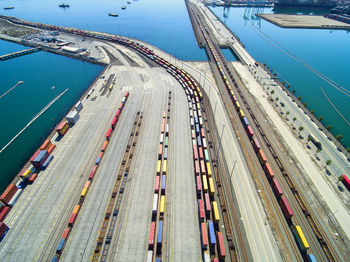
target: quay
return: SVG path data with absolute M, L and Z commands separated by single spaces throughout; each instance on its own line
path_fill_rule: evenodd
M 3 61 L 11 59 L 22 56 L 33 53 L 40 51 L 42 49 L 36 48 L 32 48 L 28 49 L 19 51 L 4 55 L 0 56 L 0 61 Z

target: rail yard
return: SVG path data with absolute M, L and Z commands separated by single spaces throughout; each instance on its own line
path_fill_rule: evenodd
M 197 39 L 205 49 L 209 58 L 210 78 L 188 64 L 174 58 L 160 50 L 138 40 L 115 35 L 25 21 L 17 18 L 0 16 L 10 24 L 47 32 L 59 32 L 66 42 L 84 41 L 84 55 L 78 55 L 73 48 L 61 49 L 38 45 L 35 41 L 10 39 L 32 47 L 104 65 L 105 69 L 63 120 L 57 124 L 56 129 L 34 154 L 17 177 L 1 196 L 1 228 L 0 261 L 260 261 L 346 261 L 346 236 L 333 236 L 327 222 L 323 221 L 308 201 L 309 192 L 304 192 L 294 176 L 301 171 L 289 159 L 276 135 L 272 132 L 258 103 L 252 98 L 237 71 L 223 56 L 218 39 L 207 23 L 205 15 L 193 1 L 187 1 L 187 7 Z M 343 184 L 349 183 L 347 177 L 342 176 Z

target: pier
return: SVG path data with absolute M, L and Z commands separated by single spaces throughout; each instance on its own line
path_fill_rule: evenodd
M 30 48 L 32 49 L 28 49 L 20 51 L 19 51 L 4 55 L 0 56 L 0 61 L 4 61 L 7 60 L 21 56 L 29 54 L 40 51 L 40 49 L 38 48 Z

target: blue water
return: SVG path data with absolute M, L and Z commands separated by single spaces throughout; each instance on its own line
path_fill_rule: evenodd
M 345 95 L 310 71 L 305 66 L 289 57 L 269 43 L 275 43 L 267 37 L 268 41 L 264 40 L 253 28 L 260 30 L 270 37 L 278 42 L 301 58 L 307 63 L 346 89 L 350 91 L 350 54 L 349 50 L 350 44 L 350 36 L 349 32 L 342 30 L 304 29 L 283 29 L 257 17 L 253 14 L 258 11 L 262 13 L 272 13 L 272 8 L 265 9 L 243 8 L 230 8 L 228 15 L 224 16 L 224 9 L 221 7 L 210 8 L 235 34 L 237 34 L 247 50 L 255 59 L 270 66 L 291 85 L 291 90 L 296 90 L 296 96 L 301 96 L 302 103 L 307 103 L 307 107 L 314 110 L 317 117 L 324 116 L 322 122 L 325 126 L 332 125 L 331 132 L 335 135 L 342 134 L 344 138 L 342 142 L 346 147 L 350 147 L 350 128 L 327 101 L 320 88 L 321 86 L 328 97 L 346 119 L 350 122 L 350 97 Z
M 103 69 L 103 67 L 41 51 L 36 53 L 1 62 L 0 63 L 0 77 L 1 81 L 0 92 L 2 95 L 19 81 L 25 81 L 20 85 L 5 96 L 0 99 L 0 120 L 1 126 L 0 147 L 2 148 L 44 107 L 61 92 L 68 88 L 70 89 L 51 107 L 42 115 L 7 148 L 0 155 L 0 191 L 2 191 L 33 153 L 45 139 L 55 125 L 69 110 L 75 103 Z M 5 54 L 27 48 L 10 42 L 0 41 L 0 54 Z M 56 88 L 51 89 L 52 85 Z
M 308 103 L 308 107 L 315 110 L 317 116 L 323 116 L 325 125 L 332 125 L 334 135 L 343 134 L 345 146 L 350 146 L 350 129 L 329 105 L 320 91 L 319 86 L 323 87 L 329 97 L 345 117 L 350 116 L 349 98 L 321 80 L 304 67 L 277 50 L 259 36 L 250 26 L 255 26 L 287 47 L 311 65 L 344 87 L 350 90 L 350 68 L 348 64 L 350 56 L 348 49 L 350 45 L 349 34 L 344 31 L 298 29 L 283 29 L 255 17 L 256 9 L 230 8 L 224 17 L 223 8 L 217 7 L 212 10 L 236 33 L 254 58 L 274 68 L 292 85 L 291 90 L 295 89 L 298 96 L 302 96 L 302 101 Z M 69 91 L 33 125 L 4 153 L 0 155 L 1 178 L 0 191 L 9 182 L 44 139 L 54 125 L 76 101 L 102 69 L 101 67 L 44 52 L 40 52 L 0 63 L 0 92 L 6 91 L 20 80 L 26 82 L 0 101 L 0 118 L 1 128 L 0 147 L 5 144 L 43 107 L 65 88 L 70 87 Z M 139 0 L 127 5 L 126 0 L 119 1 L 111 0 L 91 1 L 69 0 L 70 8 L 62 9 L 57 5 L 62 2 L 34 0 L 2 0 L 0 8 L 0 13 L 33 21 L 124 35 L 144 40 L 182 59 L 202 61 L 208 60 L 205 51 L 198 48 L 184 1 L 180 0 L 157 1 L 153 0 Z M 0 54 L 25 49 L 25 47 L 11 43 L 0 41 Z M 227 60 L 236 60 L 229 50 L 223 50 Z M 118 13 L 119 17 L 108 17 L 109 12 Z M 15 6 L 14 10 L 3 10 L 2 7 Z M 265 9 L 260 11 L 271 13 L 272 9 Z M 126 10 L 119 9 L 124 5 L 128 6 Z M 305 12 L 318 13 L 312 10 Z M 55 85 L 55 90 L 49 89 Z

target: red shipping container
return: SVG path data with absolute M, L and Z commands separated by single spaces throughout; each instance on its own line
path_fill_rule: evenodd
M 200 174 L 200 167 L 199 162 L 197 159 L 195 162 L 195 172 L 196 176 L 199 176 Z
M 257 139 L 255 137 L 253 140 L 253 146 L 255 151 L 258 152 L 260 149 L 261 148 L 259 143 Z
M 40 150 L 48 150 L 48 149 L 51 145 L 52 144 L 50 140 L 48 138 L 47 141 L 46 139 L 42 145 L 41 144 Z
M 113 130 L 114 130 L 118 120 L 117 117 L 114 117 L 112 121 L 112 122 L 111 126 Z
M 287 219 L 290 219 L 294 214 L 292 208 L 291 208 L 289 203 L 288 200 L 284 197 L 283 196 L 279 202 L 280 205 L 283 213 Z
M 265 155 L 263 151 L 260 149 L 258 152 L 258 157 L 261 164 L 265 164 L 267 160 Z
M 282 190 L 280 185 L 277 179 L 275 178 L 273 178 L 271 182 L 272 188 L 277 199 L 279 199 L 283 194 L 283 190 Z
M 30 159 L 31 163 L 39 153 L 40 151 L 40 149 L 38 149 L 33 155 Z
M 201 180 L 200 176 L 196 176 L 196 180 L 197 184 L 196 183 L 197 187 L 197 194 L 200 195 L 201 193 L 202 187 Z
M 154 222 L 152 222 L 150 228 L 149 243 L 149 248 L 151 251 L 154 247 L 155 233 L 155 231 L 156 223 Z
M 269 163 L 266 163 L 264 166 L 264 170 L 266 175 L 269 180 L 270 180 L 274 177 L 274 173 Z
M 207 249 L 208 245 L 208 237 L 206 223 L 204 222 L 201 223 L 201 227 L 202 243 L 202 247 L 203 249 Z
M 248 126 L 246 129 L 247 133 L 250 139 L 251 138 L 252 138 L 254 134 L 253 130 L 252 130 L 251 126 Z
M 61 238 L 66 240 L 68 237 L 70 233 L 71 229 L 70 227 L 67 227 L 64 231 L 61 237 Z
M 198 159 L 197 147 L 194 143 L 193 146 L 194 159 L 197 161 Z
M 205 193 L 204 198 L 205 196 L 205 210 L 208 216 L 209 214 L 210 216 L 211 209 L 211 205 L 210 198 L 208 193 Z
M 56 146 L 55 144 L 51 144 L 51 145 L 48 149 L 48 153 L 51 154 L 52 154 L 52 153 L 54 150 Z
M 118 120 L 119 119 L 120 113 L 121 110 L 118 109 L 115 116 Z
M 5 204 L 7 205 L 8 203 L 16 192 L 17 192 L 18 189 L 15 184 L 10 184 L 3 193 L 0 198 L 0 202 L 1 201 Z
M 0 222 L 4 221 L 4 220 L 9 212 L 10 212 L 11 208 L 9 207 L 4 207 L 0 213 Z
M 121 103 L 118 109 L 121 111 L 122 111 L 124 105 L 125 104 Z
M 106 140 L 103 145 L 101 149 L 102 152 L 106 152 L 105 151 L 108 145 L 109 141 L 107 140 Z
M 200 221 L 201 221 L 203 222 L 205 218 L 205 213 L 203 200 L 201 199 L 199 200 L 198 201 L 199 211 Z
M 218 232 L 217 234 L 218 242 L 218 247 L 219 255 L 220 259 L 224 259 L 226 255 L 226 253 L 225 249 L 223 236 L 222 232 Z
M 344 174 L 339 178 L 340 182 L 341 180 L 345 186 L 349 191 L 350 189 L 350 181 L 346 175 Z
M 72 227 L 74 224 L 76 220 L 77 216 L 77 214 L 72 214 L 68 222 L 68 226 Z
M 127 90 L 124 94 L 124 97 L 128 98 L 127 97 L 129 96 L 129 92 Z
M 109 128 L 106 134 L 106 139 L 109 140 L 110 140 L 110 139 L 112 132 L 112 128 Z
M 29 182 L 29 183 L 33 183 L 36 179 L 38 176 L 39 175 L 35 173 L 30 177 Z
M 94 165 L 94 166 L 91 171 L 89 177 L 90 181 L 91 180 L 94 178 L 96 171 L 98 167 L 98 165 Z
M 202 147 L 198 147 L 199 152 L 199 156 L 200 160 L 203 160 L 204 156 L 203 154 L 203 150 Z
M 156 177 L 155 184 L 155 193 L 159 193 L 159 188 L 160 180 L 160 176 L 157 175 Z

